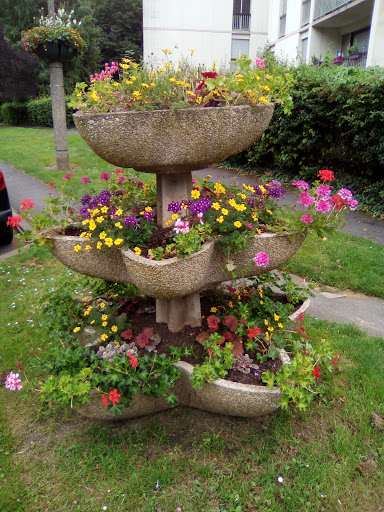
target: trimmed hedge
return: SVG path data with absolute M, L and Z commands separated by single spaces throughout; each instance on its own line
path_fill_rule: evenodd
M 346 68 L 342 66 L 327 66 L 316 68 L 305 64 L 293 70 L 296 82 L 292 96 L 294 107 L 290 116 L 284 115 L 281 108 L 277 106 L 270 126 L 260 140 L 247 150 L 246 154 L 248 165 L 280 170 L 291 174 L 314 177 L 320 168 L 328 168 L 338 172 L 356 176 L 364 176 L 373 182 L 384 178 L 384 68 Z
M 12 102 L 5 103 L 0 106 L 0 121 L 6 124 L 21 126 L 32 126 L 51 127 L 53 126 L 51 106 L 51 98 L 47 97 L 29 101 L 24 103 Z M 74 125 L 72 115 L 74 111 L 66 105 L 66 112 L 67 126 L 69 127 Z

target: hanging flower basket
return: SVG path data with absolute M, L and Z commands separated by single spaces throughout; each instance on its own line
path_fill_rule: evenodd
M 40 58 L 50 60 L 63 60 L 71 57 L 73 54 L 66 44 L 59 42 L 49 42 L 44 45 L 39 45 L 36 49 L 36 55 Z

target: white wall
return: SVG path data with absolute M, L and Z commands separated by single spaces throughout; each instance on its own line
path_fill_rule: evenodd
M 250 50 L 249 55 L 253 58 L 257 56 L 259 50 L 264 48 L 268 41 L 268 26 L 271 0 L 251 0 L 251 15 L 250 38 Z
M 180 58 L 186 57 L 196 64 L 204 64 L 209 67 L 215 61 L 217 66 L 229 64 L 231 54 L 233 0 L 194 0 L 190 2 L 183 0 L 143 0 L 144 61 L 154 61 L 159 63 L 164 61 L 164 54 L 161 50 L 168 47 L 172 52 L 168 59 L 176 64 Z M 190 54 L 189 49 L 196 50 L 192 57 Z
M 367 66 L 376 65 L 384 67 L 384 0 L 375 0 L 374 8 L 372 18 L 371 29 L 368 49 L 367 62 Z

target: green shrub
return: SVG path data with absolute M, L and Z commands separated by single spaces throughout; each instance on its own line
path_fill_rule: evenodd
M 13 125 L 24 125 L 28 124 L 27 119 L 27 109 L 25 103 L 12 102 L 8 102 L 0 105 L 0 119 L 3 123 Z
M 312 175 L 320 168 L 329 168 L 338 172 L 367 177 L 373 182 L 384 178 L 384 118 L 381 107 L 384 103 L 384 70 L 380 68 L 349 68 L 333 66 L 323 66 L 317 67 L 303 65 L 293 70 L 296 85 L 292 94 L 294 107 L 290 116 L 284 115 L 281 108 L 277 106 L 270 126 L 261 139 L 247 151 L 247 160 L 250 165 L 280 169 L 291 174 Z
M 51 100 L 50 96 L 45 98 L 41 98 L 23 103 L 11 102 L 1 105 L 0 110 L 0 120 L 4 123 L 19 126 L 30 126 L 52 127 L 53 125 L 51 107 Z M 73 111 L 66 106 L 66 118 L 68 127 L 73 126 Z

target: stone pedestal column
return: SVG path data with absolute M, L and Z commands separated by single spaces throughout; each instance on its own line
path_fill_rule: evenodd
M 161 323 L 166 322 L 171 332 L 178 332 L 186 325 L 193 327 L 202 325 L 201 317 L 200 294 L 198 291 L 187 296 L 170 300 L 156 300 L 156 322 Z M 182 173 L 168 174 L 157 174 L 157 223 L 163 227 L 166 227 L 166 222 L 171 219 L 173 212 L 168 212 L 168 205 L 173 201 L 178 202 L 191 199 L 192 183 L 192 176 L 190 171 Z
M 67 134 L 66 115 L 65 98 L 62 61 L 54 61 L 49 64 L 50 85 L 52 108 L 52 116 L 53 120 L 55 144 L 57 168 L 59 170 L 69 170 L 69 160 Z

